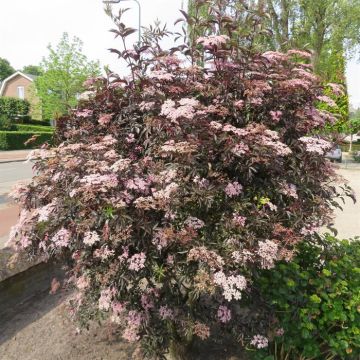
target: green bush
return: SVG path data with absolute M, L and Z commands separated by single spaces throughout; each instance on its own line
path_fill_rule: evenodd
M 0 130 L 4 130 L 9 131 L 16 130 L 16 127 L 6 115 L 2 114 L 0 114 Z
M 18 124 L 14 126 L 16 130 L 22 132 L 51 132 L 51 134 L 54 130 L 54 128 L 49 126 L 34 125 L 22 124 Z
M 31 120 L 27 121 L 27 124 L 35 125 L 40 126 L 45 126 L 50 127 L 50 121 L 48 120 L 39 121 L 41 120 L 35 120 L 29 119 Z
M 352 144 L 352 151 L 355 152 L 360 151 L 360 144 L 356 142 Z M 350 146 L 350 144 L 345 144 L 347 145 L 342 145 L 340 146 L 343 152 L 349 152 Z
M 266 350 L 256 352 L 256 359 L 274 359 L 278 360 L 289 359 L 359 359 L 360 351 L 360 243 L 359 239 L 348 241 L 340 241 L 327 234 L 321 242 L 323 246 L 307 243 L 300 245 L 298 255 L 292 263 L 280 262 L 274 270 L 264 271 L 258 280 L 257 286 L 266 303 L 274 309 L 276 316 L 276 327 L 285 333 L 281 336 L 275 336 L 276 328 L 273 335 L 273 347 L 269 347 L 270 353 Z
M 19 117 L 24 117 L 28 115 L 30 108 L 30 103 L 26 100 L 10 97 L 0 97 L 0 114 L 6 115 L 8 117 L 12 119 Z
M 353 154 L 354 159 L 356 162 L 360 162 L 360 151 L 358 151 Z
M 49 132 L 27 132 L 5 131 L 0 131 L 0 150 L 13 150 L 28 149 L 40 147 L 43 143 L 47 142 L 51 144 L 52 142 L 53 134 Z M 26 145 L 24 143 L 35 135 L 39 136 L 36 139 L 36 140 Z

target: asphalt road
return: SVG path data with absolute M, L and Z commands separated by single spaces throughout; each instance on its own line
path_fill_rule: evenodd
M 30 180 L 32 176 L 32 163 L 16 162 L 9 163 L 0 163 L 0 205 L 4 200 L 4 195 L 8 193 L 16 182 L 26 180 Z

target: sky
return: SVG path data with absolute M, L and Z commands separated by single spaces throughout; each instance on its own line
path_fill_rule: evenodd
M 77 35 L 84 43 L 84 53 L 92 60 L 100 60 L 101 65 L 110 65 L 111 69 L 118 72 L 124 71 L 116 55 L 109 53 L 108 48 L 120 48 L 120 44 L 108 30 L 112 28 L 112 22 L 104 13 L 102 0 L 0 0 L 0 57 L 7 58 L 15 69 L 20 69 L 24 66 L 31 64 L 36 65 L 41 61 L 42 57 L 47 55 L 47 47 L 49 43 L 56 45 L 59 41 L 63 32 L 68 32 L 70 36 Z M 180 16 L 179 9 L 186 0 L 139 0 L 142 8 L 142 25 L 146 26 L 158 19 L 168 24 L 169 29 L 173 29 L 173 24 Z M 353 107 L 360 107 L 360 63 L 353 59 L 347 63 L 347 78 L 350 101 Z M 129 26 L 138 28 L 138 11 L 136 5 L 133 1 L 124 1 L 123 5 L 117 4 L 113 5 L 114 10 L 123 7 L 130 7 L 125 19 Z M 136 41 L 136 34 L 132 39 Z

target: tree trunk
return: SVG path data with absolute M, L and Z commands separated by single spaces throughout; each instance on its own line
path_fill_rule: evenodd
M 171 360 L 188 360 L 189 358 L 190 349 L 190 345 L 173 341 L 172 340 L 169 350 L 169 354 L 168 359 Z
M 171 343 L 170 343 L 168 360 L 189 360 L 191 357 L 191 352 L 194 340 L 193 334 L 187 338 L 186 339 L 175 336 L 174 337 L 178 339 L 176 340 L 171 340 Z

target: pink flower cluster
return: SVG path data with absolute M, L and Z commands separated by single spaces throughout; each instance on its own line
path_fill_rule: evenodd
M 76 281 L 76 287 L 80 290 L 82 291 L 86 289 L 90 286 L 90 279 L 85 275 L 81 275 Z
M 279 111 L 270 111 L 269 114 L 270 114 L 272 119 L 275 123 L 279 122 L 281 118 L 283 113 L 282 112 L 282 111 L 277 110 Z
M 311 59 L 312 55 L 311 53 L 306 51 L 295 49 L 291 49 L 287 51 L 288 56 L 289 55 L 293 55 L 302 57 L 307 59 Z
M 98 234 L 94 231 L 89 231 L 84 234 L 84 238 L 83 241 L 85 245 L 91 246 L 100 241 L 100 238 Z
M 38 209 L 37 210 L 38 216 L 39 214 L 38 221 L 40 222 L 44 221 L 48 221 L 50 216 L 55 209 L 57 205 L 58 200 L 59 199 L 55 198 L 49 204 L 42 207 Z
M 298 199 L 297 189 L 296 185 L 292 184 L 288 184 L 286 183 L 281 185 L 280 192 L 287 196 L 291 197 L 295 199 Z
M 210 337 L 210 328 L 206 325 L 202 323 L 198 322 L 195 322 L 193 330 L 195 335 L 199 337 L 200 339 L 205 340 Z
M 229 183 L 225 188 L 225 192 L 227 196 L 232 197 L 238 196 L 242 191 L 243 189 L 242 185 L 235 181 L 236 182 Z
M 111 120 L 113 116 L 113 114 L 101 114 L 98 121 L 100 125 L 104 126 L 108 124 Z
M 139 177 L 134 177 L 136 178 L 130 179 L 126 182 L 126 189 L 130 190 L 134 190 L 141 193 L 147 193 L 149 190 L 149 186 L 151 185 L 150 181 Z
M 112 188 L 118 186 L 118 180 L 116 175 L 114 174 L 108 174 L 104 175 L 98 174 L 91 174 L 83 177 L 80 181 L 86 188 L 90 189 L 93 187 L 99 186 L 104 190 L 102 191 L 106 191 L 106 188 Z
M 246 217 L 239 215 L 236 211 L 234 214 L 233 212 L 233 216 L 232 220 L 233 224 L 235 224 L 237 226 L 243 227 L 245 226 L 246 218 Z
M 252 339 L 250 343 L 252 345 L 259 349 L 266 348 L 268 347 L 269 343 L 268 339 L 265 337 L 261 335 L 255 335 Z
M 126 319 L 127 323 L 127 326 L 124 331 L 122 337 L 126 340 L 130 342 L 135 342 L 139 340 L 140 338 L 139 334 L 139 330 L 143 320 L 143 316 L 141 313 L 134 310 L 130 310 Z
M 110 249 L 108 245 L 103 245 L 102 247 L 95 250 L 93 254 L 94 258 L 99 258 L 103 261 L 105 261 L 109 258 L 114 256 L 115 255 L 115 251 L 111 249 Z
M 100 292 L 100 296 L 98 302 L 99 311 L 100 310 L 105 311 L 109 311 L 111 303 L 112 298 L 114 294 L 114 292 L 112 289 L 108 288 L 109 289 L 105 289 Z
M 243 143 L 238 143 L 232 148 L 231 152 L 237 156 L 242 156 L 248 153 L 249 151 L 249 146 Z
M 190 120 L 194 118 L 196 111 L 196 109 L 200 104 L 198 100 L 191 98 L 184 98 L 179 101 L 180 106 L 176 107 L 176 103 L 171 100 L 166 100 L 162 106 L 160 115 L 164 115 L 174 123 L 178 125 L 178 119 L 184 118 Z
M 168 230 L 170 229 L 160 229 L 156 230 L 155 234 L 152 240 L 152 242 L 156 247 L 159 251 L 160 251 L 168 245 L 173 240 L 174 233 L 170 231 Z
M 195 247 L 190 250 L 188 254 L 187 259 L 189 261 L 197 261 L 205 263 L 209 265 L 209 267 L 214 268 L 221 269 L 224 264 L 224 261 L 221 256 L 216 253 L 215 251 L 209 250 L 205 247 L 203 246 L 199 246 L 201 247 Z
M 247 287 L 247 283 L 245 277 L 241 275 L 231 275 L 227 277 L 224 272 L 219 271 L 214 274 L 214 283 L 219 286 L 223 288 L 223 295 L 226 300 L 230 302 L 232 299 L 237 300 L 241 300 L 241 291 Z
M 324 155 L 326 151 L 328 151 L 331 149 L 332 145 L 331 143 L 325 140 L 315 137 L 302 137 L 298 140 L 304 144 L 305 144 L 306 150 L 308 152 L 317 154 L 322 155 Z
M 71 237 L 71 233 L 66 229 L 64 228 L 59 229 L 52 238 L 51 241 L 54 243 L 56 247 L 68 247 L 68 246 L 70 243 Z
M 275 151 L 277 155 L 282 156 L 286 156 L 292 153 L 292 150 L 285 144 L 280 141 L 277 132 L 268 130 L 265 130 L 263 135 L 260 137 L 259 142 L 260 144 L 271 148 Z
M 331 107 L 335 107 L 337 106 L 336 102 L 329 97 L 324 95 L 322 96 L 318 96 L 317 99 L 322 102 L 326 103 L 327 105 Z
M 160 318 L 164 320 L 170 319 L 170 320 L 174 319 L 174 311 L 167 306 L 166 305 L 164 306 L 160 306 L 159 311 Z
M 174 77 L 174 75 L 170 72 L 169 72 L 164 69 L 162 70 L 156 70 L 152 71 L 149 75 L 149 78 L 154 79 L 161 81 L 172 81 Z
M 329 86 L 334 94 L 334 95 L 339 96 L 345 95 L 344 94 L 344 89 L 342 85 L 333 83 L 328 83 L 327 85 Z
M 89 109 L 82 109 L 84 110 L 80 110 L 76 111 L 76 116 L 84 118 L 89 117 L 93 115 L 93 110 Z
M 246 265 L 247 262 L 253 262 L 254 260 L 254 254 L 250 251 L 245 249 L 241 251 L 236 251 L 232 252 L 231 256 L 234 262 L 237 263 L 244 265 Z
M 278 257 L 278 245 L 274 242 L 270 240 L 266 240 L 264 241 L 259 241 L 258 246 L 257 254 L 260 256 L 261 260 L 261 264 L 262 268 L 267 269 L 269 269 L 273 268 Z
M 133 255 L 128 261 L 129 265 L 129 270 L 135 271 L 137 272 L 144 268 L 145 266 L 146 257 L 145 253 L 141 252 L 141 253 Z
M 190 143 L 186 141 L 178 142 L 176 143 L 173 139 L 169 141 L 165 142 L 163 146 L 161 148 L 162 152 L 167 153 L 174 153 L 185 154 L 195 152 L 197 149 L 197 145 L 193 144 L 190 144 Z
M 205 47 L 211 47 L 216 46 L 218 47 L 225 44 L 229 41 L 229 37 L 226 35 L 209 35 L 211 36 L 200 37 L 197 39 L 197 43 L 200 44 L 201 44 Z
M 262 56 L 268 60 L 272 62 L 283 62 L 288 60 L 288 56 L 286 54 L 274 51 L 268 51 L 262 54 Z
M 218 309 L 217 316 L 220 321 L 220 322 L 225 323 L 229 322 L 231 319 L 231 310 L 227 307 L 223 305 L 220 305 Z
M 184 223 L 185 226 L 192 228 L 196 230 L 203 228 L 205 225 L 205 223 L 201 220 L 195 217 L 188 217 Z

